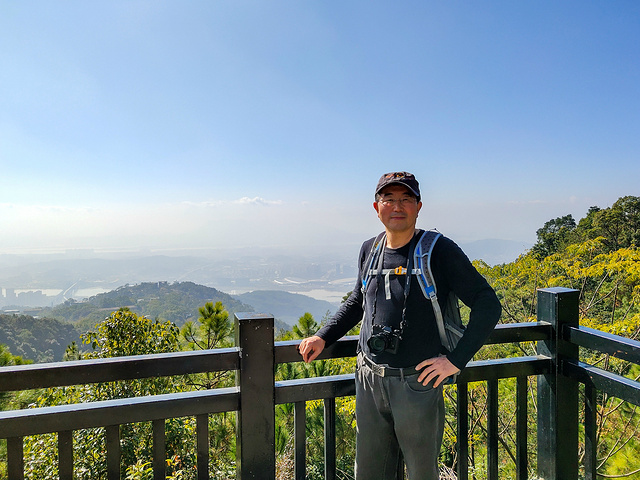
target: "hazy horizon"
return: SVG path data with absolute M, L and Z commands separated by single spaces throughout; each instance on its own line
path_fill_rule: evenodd
M 192 282 L 211 287 L 232 295 L 265 290 L 275 290 L 306 295 L 316 299 L 340 303 L 345 293 L 352 289 L 356 279 L 358 246 L 351 249 L 337 249 L 333 252 L 317 249 L 295 252 L 269 247 L 258 250 L 229 249 L 216 255 L 184 255 L 180 252 L 155 253 L 150 251 L 107 253 L 92 252 L 87 250 L 45 254 L 0 255 L 0 305 L 51 306 L 72 298 L 79 300 L 124 286 L 152 282 Z M 510 262 L 523 252 L 520 243 L 490 240 L 460 245 L 472 260 L 481 259 L 492 265 Z

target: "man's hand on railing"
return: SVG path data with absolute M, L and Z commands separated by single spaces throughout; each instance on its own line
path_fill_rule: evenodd
M 299 352 L 301 355 L 304 361 L 308 363 L 314 360 L 323 350 L 325 346 L 325 341 L 318 336 L 312 336 L 302 340 L 298 348 Z
M 433 386 L 436 387 L 448 377 L 457 373 L 460 371 L 457 367 L 450 362 L 446 356 L 443 355 L 425 360 L 416 366 L 416 370 L 422 370 L 417 380 L 427 386 L 432 380 L 436 379 Z

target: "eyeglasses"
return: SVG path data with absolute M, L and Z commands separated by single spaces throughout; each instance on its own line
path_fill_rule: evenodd
M 388 207 L 394 207 L 397 205 L 404 207 L 411 205 L 415 205 L 417 203 L 417 199 L 414 197 L 403 197 L 398 199 L 390 198 L 385 198 L 378 200 L 382 205 Z

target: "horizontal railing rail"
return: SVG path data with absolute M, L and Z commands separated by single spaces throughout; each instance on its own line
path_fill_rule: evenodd
M 640 384 L 638 381 L 621 376 L 583 362 L 572 360 L 565 360 L 563 363 L 563 374 L 568 377 L 576 379 L 582 383 L 598 390 L 635 405 L 640 406 Z
M 0 438 L 41 434 L 69 430 L 103 427 L 108 425 L 130 423 L 211 413 L 238 411 L 239 388 L 232 387 L 208 390 L 184 392 L 46 407 L 4 411 L 0 412 Z M 279 381 L 275 382 L 275 403 L 279 404 L 354 395 L 354 374 L 322 376 Z M 550 359 L 541 355 L 469 362 L 458 381 L 466 383 L 516 377 L 525 377 L 549 373 L 551 366 Z
M 640 365 L 640 342 L 635 340 L 606 332 L 582 326 L 570 325 L 565 325 L 563 332 L 564 339 L 578 346 L 614 356 L 614 357 Z
M 44 388 L 80 385 L 155 377 L 233 370 L 239 369 L 239 349 L 234 347 L 223 349 L 179 352 L 117 357 L 60 362 L 0 367 L 0 391 L 17 391 Z
M 640 382 L 572 358 L 573 359 L 564 359 L 561 366 L 563 374 L 568 377 L 575 378 L 584 384 L 640 407 Z M 640 342 L 632 339 L 586 327 L 566 325 L 563 330 L 564 338 L 573 344 L 590 350 L 600 352 L 640 366 Z
M 114 425 L 184 417 L 212 413 L 218 413 L 238 410 L 240 392 L 236 387 L 217 389 L 108 400 L 85 403 L 65 405 L 0 412 L 0 438 L 18 437 L 83 429 L 104 427 Z

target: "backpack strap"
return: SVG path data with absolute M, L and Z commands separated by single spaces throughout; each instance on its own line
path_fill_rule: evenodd
M 386 233 L 383 232 L 376 237 L 370 252 L 365 264 L 368 268 L 363 272 L 362 281 L 362 295 L 366 297 L 366 292 L 371 278 L 380 274 L 384 280 L 385 292 L 385 299 L 391 300 L 390 275 L 418 275 L 419 271 L 409 265 L 407 267 L 399 266 L 393 269 L 383 269 L 383 258 L 386 241 Z M 412 250 L 416 242 L 414 237 L 411 242 Z M 408 290 L 410 287 L 410 280 L 406 285 L 407 290 L 406 295 L 408 295 Z
M 382 232 L 375 238 L 368 256 L 365 262 L 365 268 L 363 272 L 362 283 L 362 288 L 361 288 L 364 298 L 366 298 L 366 293 L 371 277 L 378 272 L 373 268 L 384 247 L 384 244 L 386 240 L 386 233 Z
M 419 284 L 425 296 L 430 299 L 433 308 L 437 326 L 442 345 L 448 350 L 452 351 L 453 347 L 450 343 L 446 332 L 443 315 L 438 300 L 436 287 L 431 269 L 430 261 L 432 252 L 436 242 L 442 235 L 434 230 L 428 230 L 423 233 L 414 251 L 414 265 L 419 272 L 417 275 Z

